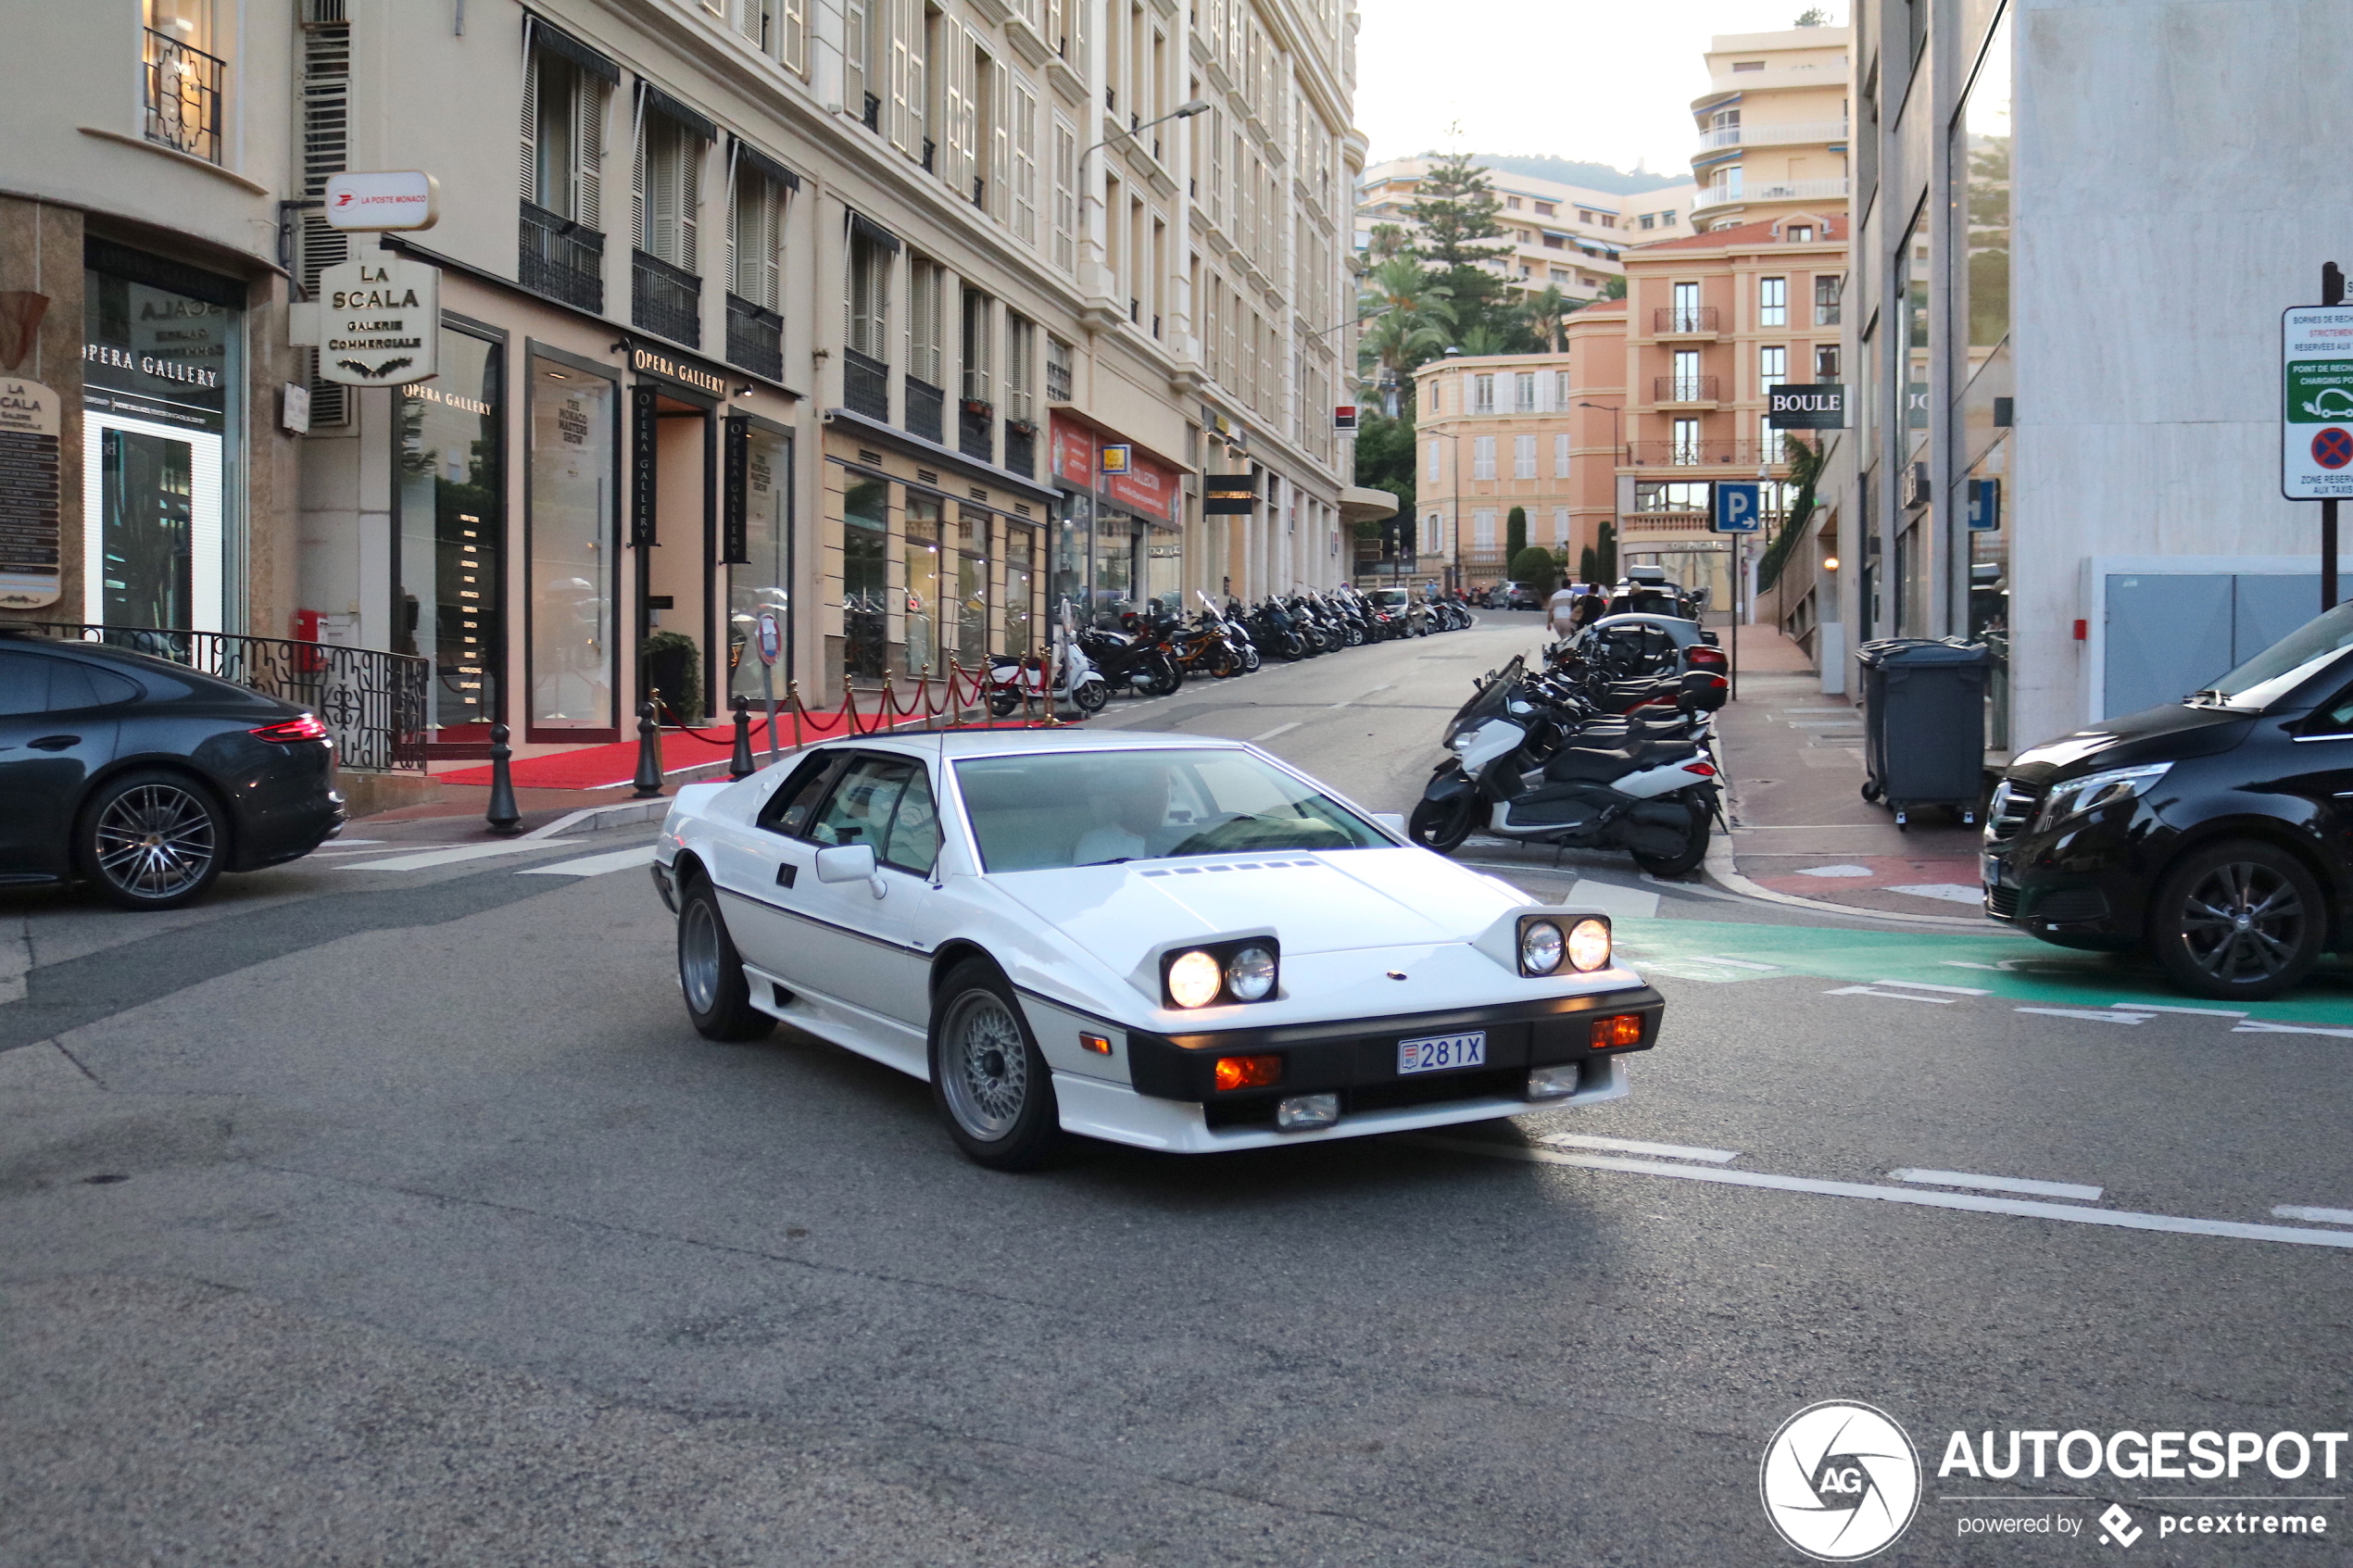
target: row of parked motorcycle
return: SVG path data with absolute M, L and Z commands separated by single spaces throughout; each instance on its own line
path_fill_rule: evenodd
M 1712 823 L 1720 817 L 1718 775 L 1711 746 L 1713 717 L 1729 697 L 1726 654 L 1701 634 L 1677 638 L 1661 626 L 1627 623 L 1665 619 L 1629 616 L 1622 623 L 1603 622 L 1551 647 L 1541 668 L 1531 669 L 1523 656 L 1478 679 L 1475 695 L 1452 719 L 1442 739 L 1449 755 L 1435 770 L 1408 821 L 1409 836 L 1428 847 L 1450 855 L 1476 832 L 1505 840 L 1629 853 L 1639 866 L 1658 878 L 1685 876 L 1705 859 Z
M 991 663 L 989 705 L 996 717 L 1008 717 L 1026 704 L 1067 703 L 1085 714 L 1100 712 L 1115 691 L 1146 697 L 1172 695 L 1189 679 L 1228 679 L 1258 670 L 1265 659 L 1292 662 L 1367 644 L 1456 630 L 1474 623 L 1464 606 L 1441 598 L 1423 599 L 1395 588 L 1368 593 L 1345 587 L 1268 597 L 1251 607 L 1231 597 L 1222 606 L 1197 591 L 1200 611 L 1189 619 L 1158 601 L 1098 615 L 1091 625 L 1078 626 L 1064 601 L 1061 633 L 1048 656 L 1000 657 Z

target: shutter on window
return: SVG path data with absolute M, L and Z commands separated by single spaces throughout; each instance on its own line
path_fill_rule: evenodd
M 539 199 L 536 176 L 537 156 L 536 135 L 537 126 L 538 62 L 536 54 L 525 56 L 522 70 L 520 180 L 520 195 L 522 200 L 537 203 Z
M 700 273 L 698 246 L 700 171 L 705 145 L 701 138 L 681 129 L 673 133 L 674 195 L 678 231 L 675 263 L 690 272 Z
M 868 90 L 866 65 L 871 54 L 868 34 L 872 13 L 866 0 L 844 0 L 844 108 L 853 118 L 862 117 L 864 97 Z
M 782 0 L 782 25 L 781 57 L 786 68 L 797 73 L 806 74 L 806 0 Z
M 602 232 L 601 192 L 605 123 L 610 95 L 610 83 L 584 72 L 574 72 L 574 168 L 572 174 L 574 189 L 574 220 L 587 229 Z
M 1038 107 L 1035 93 L 1026 83 L 1016 82 L 1013 89 L 1013 226 L 1017 238 L 1032 245 L 1038 243 L 1037 224 L 1038 180 L 1037 159 Z
M 1012 189 L 1010 110 L 1012 107 L 1012 79 L 1010 70 L 1002 61 L 991 61 L 988 98 L 993 111 L 987 209 L 999 221 L 1008 221 L 1011 209 Z
M 641 109 L 636 115 L 637 128 L 632 170 L 631 234 L 633 245 L 639 250 L 649 250 L 650 222 L 648 209 L 648 144 L 655 132 L 655 121 L 643 114 Z
M 302 36 L 303 195 L 322 198 L 329 177 L 347 169 L 350 70 L 349 26 L 320 25 L 306 29 Z M 299 277 L 306 295 L 315 298 L 321 270 L 349 260 L 350 235 L 329 226 L 321 210 L 306 210 L 300 223 Z M 346 424 L 350 407 L 347 387 L 317 375 L 318 350 L 305 349 L 310 392 L 310 426 L 316 430 Z M 526 133 L 531 126 L 532 107 L 527 94 L 524 110 Z M 526 141 L 524 158 L 526 179 L 530 165 L 530 144 Z
M 891 33 L 891 142 L 903 152 L 919 158 L 925 132 L 924 118 L 925 91 L 921 0 L 888 0 Z

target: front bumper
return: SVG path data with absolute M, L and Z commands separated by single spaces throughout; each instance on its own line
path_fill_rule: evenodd
M 1982 845 L 1981 871 L 1987 917 L 2057 945 L 2093 948 L 2128 948 L 2142 935 L 2144 907 L 2166 859 L 2164 843 L 2173 836 L 2150 821 L 2136 821 L 2128 809 L 2123 822 L 2063 822 L 2054 829 Z
M 1340 1098 L 1340 1126 L 1367 1114 L 1439 1109 L 1460 1102 L 1504 1100 L 1525 1107 L 1565 1104 L 1563 1099 L 1528 1101 L 1524 1086 L 1530 1068 L 1598 1061 L 1655 1045 L 1664 1007 L 1663 997 L 1645 985 L 1601 992 L 1390 1018 L 1170 1035 L 1134 1031 L 1126 1035 L 1126 1057 L 1134 1089 L 1142 1096 L 1196 1106 L 1210 1128 L 1273 1131 L 1277 1101 L 1299 1095 L 1335 1093 Z M 1476 1068 L 1400 1074 L 1399 1041 L 1474 1032 L 1486 1034 L 1485 1061 Z M 1279 1082 L 1266 1087 L 1219 1092 L 1214 1080 L 1219 1057 L 1277 1055 L 1284 1060 Z M 1596 1049 L 1591 1042 L 1594 1020 L 1630 1013 L 1642 1019 L 1638 1044 Z

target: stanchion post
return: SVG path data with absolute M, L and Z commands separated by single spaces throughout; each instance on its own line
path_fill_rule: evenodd
M 502 723 L 492 726 L 490 757 L 492 778 L 485 818 L 489 833 L 500 836 L 513 836 L 521 831 L 521 814 L 514 794 L 510 766 L 512 752 L 510 743 L 510 728 Z
M 740 780 L 757 770 L 750 746 L 749 698 L 739 694 L 733 697 L 734 731 L 734 746 L 730 762 L 730 779 Z
M 648 698 L 638 705 L 638 755 L 633 787 L 635 799 L 660 797 L 664 791 L 656 704 Z

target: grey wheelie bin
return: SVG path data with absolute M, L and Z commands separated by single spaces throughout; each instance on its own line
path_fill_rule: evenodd
M 1898 638 L 1868 642 L 1856 652 L 1863 674 L 1866 714 L 1866 800 L 1882 801 L 1893 809 L 1898 828 L 1907 827 L 1911 809 L 1937 804 L 1954 809 L 1964 823 L 1974 824 L 1982 789 L 1984 698 L 1991 660 L 1986 647 L 1955 639 Z

